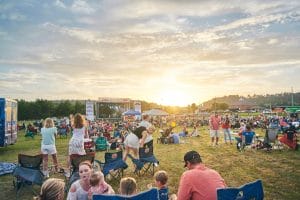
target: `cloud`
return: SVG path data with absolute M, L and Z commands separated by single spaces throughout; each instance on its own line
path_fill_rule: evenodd
M 81 0 L 69 1 L 56 0 L 50 3 L 5 3 L 0 5 L 0 54 L 0 84 L 7 86 L 12 90 L 0 88 L 0 94 L 11 94 L 31 98 L 42 96 L 68 98 L 96 98 L 100 96 L 128 97 L 155 101 L 163 91 L 172 91 L 184 94 L 191 101 L 199 102 L 203 98 L 225 94 L 256 93 L 267 93 L 267 91 L 282 91 L 290 85 L 300 85 L 297 77 L 299 73 L 300 41 L 298 26 L 300 22 L 299 1 L 288 1 L 278 0 L 269 2 L 251 1 L 240 2 L 234 0 L 229 2 L 215 1 L 198 1 L 194 0 L 180 1 L 169 0 L 163 1 L 119 1 L 85 1 Z M 29 90 L 39 85 L 34 94 L 29 95 Z M 13 16 L 13 13 L 19 13 L 22 17 Z M 14 83 L 18 86 L 14 90 Z
M 8 14 L 3 13 L 0 15 L 0 19 L 3 20 L 18 21 L 24 21 L 26 20 L 26 16 L 20 13 L 13 12 L 15 13 L 6 13 Z
M 54 5 L 59 7 L 62 8 L 66 8 L 65 4 L 60 0 L 56 0 L 54 4 Z
M 95 9 L 94 9 L 88 4 L 89 3 L 83 0 L 75 0 L 72 5 L 71 8 L 72 11 L 76 13 L 83 14 L 91 14 L 95 12 Z

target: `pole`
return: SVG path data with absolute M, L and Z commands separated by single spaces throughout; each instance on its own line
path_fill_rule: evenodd
M 294 106 L 294 102 L 293 91 L 293 87 L 291 87 L 291 93 L 292 91 L 291 96 L 291 102 L 292 106 Z

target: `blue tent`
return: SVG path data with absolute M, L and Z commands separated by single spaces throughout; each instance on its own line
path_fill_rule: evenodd
M 125 112 L 124 111 L 123 115 L 140 115 L 142 114 L 138 111 L 133 110 L 129 110 Z

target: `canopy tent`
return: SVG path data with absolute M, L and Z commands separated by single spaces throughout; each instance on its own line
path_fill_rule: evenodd
M 138 111 L 133 110 L 129 110 L 125 112 L 121 115 L 127 115 L 125 116 L 134 115 L 140 115 L 142 114 Z
M 165 116 L 170 115 L 168 113 L 162 110 L 158 109 L 152 109 L 150 110 L 146 111 L 142 114 L 144 115 L 155 116 Z

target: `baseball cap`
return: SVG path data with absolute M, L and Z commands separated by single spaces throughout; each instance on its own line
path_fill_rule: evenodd
M 184 167 L 188 166 L 187 165 L 187 161 L 191 162 L 192 161 L 200 161 L 201 163 L 201 158 L 199 153 L 195 151 L 192 150 L 192 151 L 187 152 L 184 156 L 184 161 L 185 163 Z

